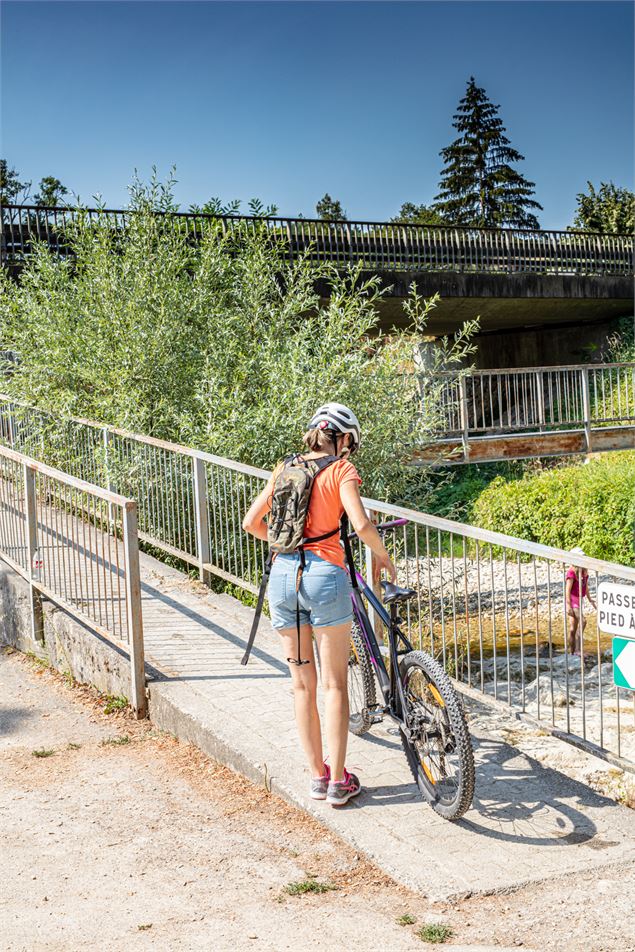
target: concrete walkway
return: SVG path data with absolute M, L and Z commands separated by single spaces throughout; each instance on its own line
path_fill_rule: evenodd
M 457 824 L 441 820 L 417 795 L 393 723 L 378 725 L 363 738 L 350 737 L 348 764 L 360 774 L 365 790 L 354 803 L 339 811 L 306 797 L 308 778 L 295 729 L 290 678 L 275 632 L 264 617 L 248 668 L 239 666 L 253 612 L 229 596 L 215 594 L 148 556 L 141 556 L 146 657 L 151 669 L 150 712 L 160 727 L 168 729 L 310 812 L 402 883 L 433 899 L 512 890 L 524 884 L 608 865 L 619 866 L 635 861 L 635 813 L 592 791 L 589 787 L 547 768 L 496 737 L 483 732 L 483 717 L 472 718 L 477 764 L 477 788 L 473 808 Z

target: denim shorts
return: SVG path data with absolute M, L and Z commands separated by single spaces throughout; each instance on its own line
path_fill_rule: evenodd
M 305 565 L 299 590 L 300 624 L 316 628 L 336 626 L 352 620 L 351 586 L 348 575 L 344 569 L 308 551 L 305 554 Z M 301 557 L 294 553 L 278 555 L 274 561 L 269 582 L 268 597 L 272 624 L 275 629 L 296 628 L 296 579 Z

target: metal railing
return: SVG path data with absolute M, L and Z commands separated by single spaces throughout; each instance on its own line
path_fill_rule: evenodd
M 359 264 L 372 271 L 448 271 L 452 272 L 629 275 L 633 273 L 633 236 L 549 230 L 487 229 L 456 226 L 432 226 L 402 223 L 355 221 L 328 221 L 300 218 L 232 216 L 215 216 L 198 213 L 156 213 L 168 216 L 189 240 L 198 241 L 210 227 L 217 227 L 222 235 L 242 230 L 263 229 L 282 242 L 285 258 L 291 261 L 303 254 L 318 263 L 331 263 L 342 267 Z M 67 227 L 80 218 L 97 226 L 123 230 L 136 212 L 128 210 L 45 208 L 32 205 L 5 205 L 1 210 L 2 261 L 7 265 L 18 266 L 29 256 L 33 239 L 44 241 L 61 256 L 71 254 Z
M 37 641 L 44 642 L 42 596 L 48 598 L 89 628 L 124 650 L 130 656 L 131 670 L 130 703 L 140 718 L 146 711 L 143 635 L 137 528 L 137 504 L 119 494 L 105 490 L 8 448 L 0 444 L 0 557 L 28 582 L 30 591 L 32 634 Z
M 400 582 L 416 588 L 418 598 L 407 607 L 405 624 L 415 644 L 433 653 L 468 691 L 539 721 L 549 731 L 628 769 L 635 769 L 635 696 L 612 684 L 610 639 L 598 630 L 596 616 L 583 605 L 580 613 L 586 624 L 582 655 L 571 654 L 564 594 L 566 573 L 572 557 L 565 551 L 366 498 L 365 504 L 373 520 L 408 518 L 409 525 L 393 532 L 387 541 L 396 562 Z M 264 486 L 269 472 L 189 448 L 85 421 L 63 421 L 0 398 L 0 440 L 40 447 L 41 453 L 59 453 L 63 465 L 87 474 L 138 499 L 142 539 L 198 568 L 203 580 L 211 573 L 250 592 L 257 591 L 265 556 L 264 544 L 242 532 L 241 522 L 253 498 Z M 602 579 L 635 585 L 635 568 L 576 555 L 576 571 L 587 568 L 593 593 Z M 359 564 L 372 568 L 372 558 L 360 543 L 358 550 Z
M 470 437 L 525 431 L 545 432 L 574 427 L 587 431 L 593 428 L 635 424 L 635 363 L 605 363 L 527 368 L 480 370 L 462 374 L 450 372 L 436 376 L 447 381 L 435 397 L 441 404 L 446 434 Z M 421 376 L 422 384 L 425 398 L 425 377 Z

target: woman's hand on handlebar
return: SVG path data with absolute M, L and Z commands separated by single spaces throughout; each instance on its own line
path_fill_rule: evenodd
M 387 552 L 380 555 L 376 554 L 373 557 L 373 580 L 376 584 L 379 580 L 383 569 L 389 574 L 391 582 L 396 583 L 397 573 L 394 565 Z

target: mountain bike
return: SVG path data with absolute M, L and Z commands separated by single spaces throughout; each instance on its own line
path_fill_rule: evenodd
M 383 595 L 382 602 L 354 566 L 351 548 L 355 533 L 345 536 L 345 546 L 352 585 L 353 621 L 348 677 L 350 714 L 349 728 L 355 735 L 362 735 L 387 715 L 396 722 L 408 764 L 422 796 L 439 815 L 450 820 L 459 819 L 469 808 L 473 799 L 475 776 L 473 751 L 461 698 L 441 665 L 427 652 L 414 649 L 402 629 L 399 608 L 417 596 L 417 591 L 382 581 Z M 364 599 L 370 605 L 387 632 L 387 649 L 381 650 L 369 618 Z M 400 519 L 375 527 L 382 533 L 406 524 L 408 520 Z M 382 700 L 377 701 L 377 687 Z

